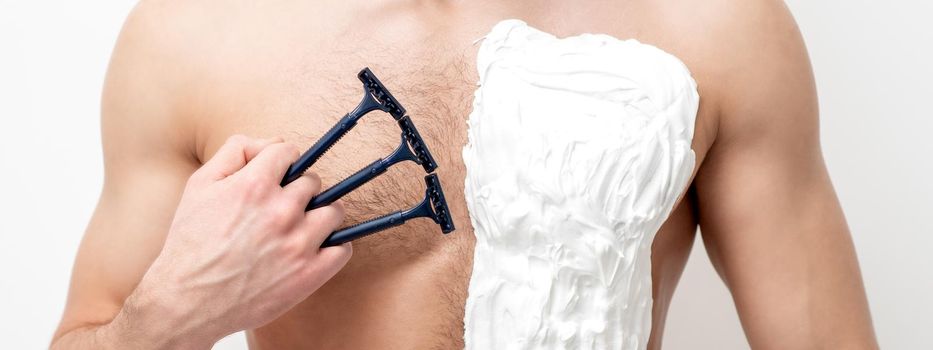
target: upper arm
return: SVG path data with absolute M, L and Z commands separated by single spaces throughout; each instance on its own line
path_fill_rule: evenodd
M 173 77 L 171 57 L 167 57 L 165 47 L 154 37 L 156 21 L 143 9 L 137 8 L 127 21 L 120 36 L 111 61 L 104 88 L 101 119 L 105 170 L 104 186 L 95 211 L 86 230 L 75 261 L 66 309 L 54 339 L 74 329 L 108 323 L 121 309 L 125 298 L 129 295 L 160 251 L 186 180 L 199 164 L 190 144 L 192 139 L 186 124 L 180 117 L 171 95 L 177 91 Z
M 851 348 L 854 343 L 874 348 L 875 343 L 865 295 L 853 246 L 843 214 L 831 184 L 820 150 L 818 110 L 815 86 L 805 47 L 792 17 L 781 1 L 761 0 L 735 3 L 721 47 L 728 50 L 727 61 L 720 63 L 731 67 L 717 84 L 722 86 L 718 135 L 696 177 L 701 230 L 709 255 L 732 293 L 750 344 L 755 348 Z

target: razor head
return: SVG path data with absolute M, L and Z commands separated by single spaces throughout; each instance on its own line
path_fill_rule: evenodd
M 363 83 L 365 91 L 373 97 L 381 105 L 381 109 L 393 116 L 394 119 L 398 120 L 405 116 L 406 112 L 405 108 L 401 105 L 368 67 L 361 70 L 358 74 L 359 80 Z
M 426 173 L 431 173 L 438 167 L 426 144 L 410 118 L 410 116 L 406 116 L 398 120 L 398 124 L 402 131 L 402 135 L 405 141 L 406 141 L 417 158 L 420 165 L 422 165 Z
M 433 219 L 441 228 L 442 232 L 445 234 L 449 233 L 455 230 L 455 226 L 453 221 L 439 181 L 436 174 L 432 174 L 425 176 L 426 190 L 426 197 L 430 203 L 433 210 Z

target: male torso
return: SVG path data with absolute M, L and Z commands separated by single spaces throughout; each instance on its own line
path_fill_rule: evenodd
M 188 180 L 231 134 L 281 138 L 305 148 L 359 101 L 361 91 L 354 74 L 369 65 L 408 109 L 434 155 L 458 231 L 445 237 L 425 219 L 357 241 L 352 261 L 333 280 L 277 320 L 248 334 L 253 347 L 264 349 L 312 348 L 333 349 L 450 349 L 462 347 L 464 302 L 471 272 L 474 241 L 463 194 L 464 167 L 461 157 L 477 75 L 475 69 L 476 41 L 502 19 L 516 18 L 561 37 L 590 32 L 637 39 L 681 58 L 696 79 L 700 100 L 693 141 L 697 167 L 688 190 L 652 244 L 653 318 L 649 348 L 659 347 L 667 307 L 700 223 L 707 252 L 732 295 L 745 332 L 752 348 L 798 349 L 805 348 L 846 349 L 877 348 L 851 239 L 821 156 L 815 86 L 802 38 L 786 7 L 779 0 L 541 1 L 212 1 L 145 0 L 130 14 L 113 54 L 103 94 L 101 119 L 105 177 L 101 196 L 76 257 L 68 300 L 52 346 L 57 349 L 128 347 L 118 338 L 159 325 L 137 324 L 121 332 L 116 316 L 135 313 L 130 298 L 161 252 Z M 398 129 L 387 115 L 372 114 L 314 167 L 327 186 L 388 152 L 398 143 Z M 344 199 L 350 223 L 414 204 L 423 192 L 422 169 L 404 163 Z
M 437 226 L 424 219 L 354 242 L 354 258 L 332 281 L 278 320 L 249 334 L 250 345 L 259 349 L 318 348 L 368 349 L 373 348 L 449 349 L 462 347 L 463 310 L 472 264 L 473 234 L 463 195 L 465 169 L 460 152 L 466 141 L 467 123 L 477 79 L 475 60 L 479 40 L 498 20 L 520 18 L 541 29 L 562 36 L 591 32 L 638 39 L 678 55 L 692 69 L 699 83 L 701 100 L 694 145 L 699 165 L 711 141 L 709 126 L 714 116 L 704 99 L 703 65 L 692 63 L 690 38 L 671 24 L 682 20 L 688 8 L 664 9 L 661 4 L 622 2 L 582 4 L 558 2 L 539 8 L 531 2 L 474 3 L 462 2 L 412 2 L 310 3 L 293 1 L 257 6 L 236 1 L 200 10 L 217 14 L 206 19 L 209 31 L 197 34 L 190 47 L 195 58 L 190 87 L 198 97 L 184 107 L 193 122 L 199 160 L 207 160 L 231 133 L 239 133 L 257 137 L 283 136 L 287 141 L 306 148 L 361 98 L 361 87 L 354 74 L 361 68 L 369 65 L 407 109 L 433 152 L 458 231 L 442 237 Z M 657 236 L 653 248 L 654 316 L 652 340 L 661 336 L 667 306 L 694 239 L 696 222 L 689 198 L 681 204 Z M 387 155 L 398 143 L 399 130 L 388 115 L 373 112 L 311 169 L 321 175 L 326 188 L 377 158 Z M 423 194 L 423 171 L 414 164 L 404 163 L 343 199 L 351 223 L 416 204 Z

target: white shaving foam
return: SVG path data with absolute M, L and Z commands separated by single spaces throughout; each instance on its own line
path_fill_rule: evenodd
M 619 40 L 610 36 L 588 34 L 562 39 L 535 29 L 516 19 L 498 23 L 484 39 L 477 57 L 479 83 L 469 121 L 468 144 L 462 149 L 466 170 L 465 195 L 476 237 L 474 264 L 465 314 L 465 343 L 467 349 L 645 349 L 650 332 L 652 306 L 651 245 L 654 237 L 684 190 L 694 168 L 695 157 L 691 145 L 699 98 L 695 83 L 685 65 L 675 57 L 655 47 L 632 40 Z

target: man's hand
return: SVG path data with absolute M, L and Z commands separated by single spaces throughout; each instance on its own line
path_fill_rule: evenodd
M 317 176 L 306 174 L 283 188 L 279 184 L 287 168 L 300 154 L 296 147 L 277 140 L 258 140 L 234 135 L 188 180 L 163 248 L 113 323 L 150 328 L 140 340 L 140 332 L 133 332 L 134 343 L 146 347 L 171 347 L 200 348 L 209 347 L 220 338 L 240 330 L 258 327 L 276 318 L 308 296 L 334 275 L 351 258 L 350 244 L 321 249 L 322 241 L 343 222 L 343 210 L 338 204 L 307 212 L 303 211 L 311 197 L 319 192 L 321 184 Z

